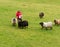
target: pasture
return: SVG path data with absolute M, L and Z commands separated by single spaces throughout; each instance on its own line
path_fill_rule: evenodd
M 44 30 L 46 29 L 41 30 L 41 26 L 38 24 L 42 21 L 52 21 L 54 24 L 53 20 L 56 19 L 60 19 L 60 0 L 0 0 L 0 47 L 60 47 L 60 26 L 56 26 L 54 25 L 52 30 Z M 23 14 L 23 20 L 28 20 L 29 24 L 28 28 L 24 29 L 20 29 L 16 26 L 17 27 L 13 27 L 11 24 L 11 19 L 14 17 L 16 17 L 15 14 L 17 10 L 21 10 Z M 40 19 L 39 16 L 39 12 L 44 12 L 45 15 L 44 18 Z

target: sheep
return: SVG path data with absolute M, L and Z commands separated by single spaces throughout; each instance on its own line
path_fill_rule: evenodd
M 55 19 L 54 21 L 55 25 L 60 25 L 60 19 Z
M 52 22 L 40 22 L 39 24 L 43 27 L 41 28 L 46 28 L 47 31 L 47 27 L 48 28 L 52 29 Z
M 22 25 L 22 19 L 20 17 L 18 20 L 18 27 L 21 27 Z
M 14 18 L 12 18 L 12 25 L 15 26 L 16 26 L 16 19 Z
M 28 26 L 28 21 L 24 20 L 23 22 L 22 19 L 18 19 L 18 27 L 19 27 L 23 28 Z
M 42 11 L 40 14 L 39 12 L 39 17 L 42 18 L 43 18 L 44 14 Z

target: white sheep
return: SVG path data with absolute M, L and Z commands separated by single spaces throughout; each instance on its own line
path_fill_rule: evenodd
M 55 19 L 54 21 L 55 25 L 58 24 L 56 25 L 60 25 L 60 19 Z
M 13 26 L 16 26 L 17 20 L 16 18 L 12 18 L 12 20 L 11 21 Z
M 52 29 L 52 22 L 40 22 L 40 26 L 41 24 L 42 28 L 47 28 L 45 29 L 49 28 Z

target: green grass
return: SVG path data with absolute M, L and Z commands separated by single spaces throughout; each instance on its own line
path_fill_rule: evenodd
M 0 0 L 0 47 L 60 47 L 60 26 L 53 26 L 53 29 L 51 30 L 44 30 L 46 29 L 41 30 L 41 25 L 40 27 L 39 22 L 44 21 L 52 21 L 52 23 L 54 19 L 59 19 L 60 17 L 60 0 L 29 0 L 31 1 L 27 0 Z M 29 24 L 28 28 L 24 29 L 20 29 L 16 26 L 17 27 L 13 27 L 11 24 L 11 19 L 14 17 L 16 17 L 15 14 L 17 10 L 21 10 L 23 14 L 23 20 L 28 20 Z M 38 12 L 42 12 L 41 11 L 45 13 L 45 15 L 43 19 L 40 19 L 38 15 L 40 13 Z

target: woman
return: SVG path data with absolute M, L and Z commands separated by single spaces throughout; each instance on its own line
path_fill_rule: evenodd
M 17 21 L 18 19 L 22 19 L 22 12 L 21 11 L 17 11 L 16 14 Z

